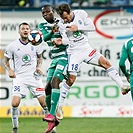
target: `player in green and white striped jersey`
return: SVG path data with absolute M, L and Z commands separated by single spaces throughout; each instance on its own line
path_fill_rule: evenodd
M 127 80 L 130 84 L 131 92 L 132 100 L 133 98 L 133 37 L 131 38 L 124 43 L 122 48 L 121 51 L 120 59 L 119 64 L 121 70 L 127 79 Z M 128 60 L 130 64 L 130 72 L 127 71 L 127 67 L 126 67 L 125 63 L 127 59 L 128 59 Z
M 54 17 L 54 12 L 53 8 L 49 5 L 44 5 L 41 10 L 42 11 L 42 15 L 45 20 L 47 20 L 43 23 L 40 23 L 39 25 L 39 29 L 42 33 L 44 38 L 44 41 L 47 42 L 47 43 L 50 48 L 50 49 L 52 60 L 51 64 L 48 70 L 47 80 L 46 89 L 45 87 L 46 97 L 46 103 L 48 108 L 50 112 L 51 113 L 47 115 L 52 115 L 50 116 L 55 117 L 56 113 L 56 106 L 57 106 L 60 95 L 60 89 L 59 85 L 66 77 L 67 72 L 66 70 L 68 62 L 67 63 L 67 58 L 66 49 L 67 45 L 62 45 L 55 47 L 53 43 L 52 43 L 54 39 L 61 37 L 61 36 L 58 30 L 58 24 L 59 20 L 58 19 Z M 56 123 L 51 122 L 47 125 L 52 124 L 54 127 Z M 48 129 L 48 130 L 52 130 L 53 129 Z M 58 123 L 57 120 L 56 122 Z M 47 129 L 46 131 L 47 133 Z M 45 118 L 44 119 L 45 121 Z

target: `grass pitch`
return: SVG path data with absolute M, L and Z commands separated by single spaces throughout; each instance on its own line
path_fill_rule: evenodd
M 130 118 L 64 118 L 60 123 L 57 128 L 57 133 L 133 133 L 133 120 Z M 40 118 L 19 118 L 19 133 L 45 133 L 46 127 L 47 129 L 47 123 L 42 121 L 42 119 Z M 11 133 L 12 128 L 11 119 L 9 118 L 0 118 L 0 133 Z

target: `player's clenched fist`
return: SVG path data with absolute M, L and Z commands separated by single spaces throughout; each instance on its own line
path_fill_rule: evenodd
M 9 75 L 9 77 L 12 78 L 16 78 L 16 76 L 13 70 L 11 68 L 9 71 L 8 69 Z
M 59 26 L 56 24 L 55 24 L 52 29 L 52 31 L 53 33 L 58 32 Z

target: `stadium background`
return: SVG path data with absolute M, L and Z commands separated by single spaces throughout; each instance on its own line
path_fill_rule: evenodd
M 64 111 L 64 117 L 132 117 L 133 113 L 131 98 L 130 93 L 125 96 L 122 95 L 119 88 L 117 86 L 107 75 L 103 69 L 94 66 L 83 64 L 81 67 L 81 71 L 79 72 L 78 77 L 69 94 L 65 102 Z M 89 34 L 90 42 L 91 46 L 95 48 L 103 54 L 115 67 L 119 72 L 122 79 L 125 83 L 127 83 L 125 78 L 120 71 L 118 65 L 120 53 L 121 48 L 125 40 L 133 36 L 133 32 L 132 28 L 133 22 L 133 10 L 132 6 L 119 6 L 107 7 L 83 7 L 84 10 L 86 10 L 90 17 L 94 22 L 96 27 L 96 32 Z M 27 22 L 31 24 L 32 29 L 36 29 L 38 24 L 44 21 L 41 15 L 40 8 L 18 8 L 14 9 L 6 8 L 1 8 L 0 19 L 0 78 L 1 82 L 0 87 L 0 117 L 10 117 L 11 113 L 10 107 L 11 101 L 11 97 L 12 81 L 8 76 L 6 71 L 3 65 L 3 57 L 4 51 L 7 45 L 11 42 L 18 37 L 18 27 L 19 23 L 23 22 Z M 27 90 L 27 98 L 23 100 L 20 106 L 20 117 L 43 117 L 43 112 L 38 103 L 36 99 L 32 99 L 32 97 Z M 48 46 L 43 42 L 43 63 L 42 70 L 44 71 L 43 80 L 45 86 L 45 84 L 47 70 L 51 60 Z

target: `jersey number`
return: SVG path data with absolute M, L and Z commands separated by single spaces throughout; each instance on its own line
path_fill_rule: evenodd
M 14 86 L 14 91 L 16 91 L 20 92 L 20 86 Z
M 72 70 L 78 70 L 78 64 L 72 64 Z

